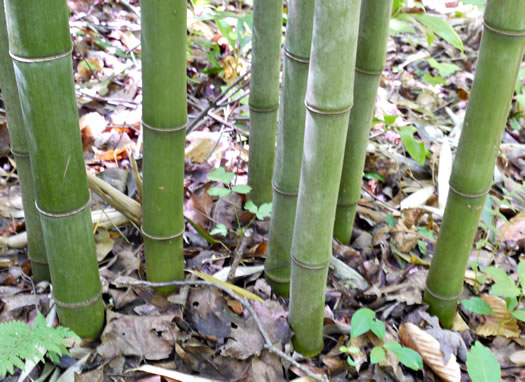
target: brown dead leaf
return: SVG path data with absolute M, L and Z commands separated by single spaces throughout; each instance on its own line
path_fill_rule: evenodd
M 461 371 L 456 359 L 455 355 L 452 354 L 446 364 L 444 362 L 444 356 L 441 350 L 439 342 L 432 336 L 413 324 L 408 322 L 401 325 L 399 329 L 399 333 L 402 344 L 413 349 L 420 354 L 423 359 L 424 363 L 428 365 L 431 369 L 445 381 L 452 381 L 457 382 L 461 381 Z
M 90 57 L 83 60 L 78 64 L 77 69 L 77 75 L 81 77 L 82 80 L 87 80 L 96 73 L 101 73 L 103 69 L 103 61 L 98 58 L 94 57 Z
M 260 357 L 254 357 L 252 360 L 251 367 L 249 375 L 250 375 L 252 381 L 264 381 L 281 382 L 285 382 L 286 380 L 283 373 L 283 369 L 280 358 L 276 355 L 265 350 L 262 353 Z
M 101 345 L 98 346 L 97 351 L 103 358 L 111 358 L 119 355 L 132 356 L 137 356 L 149 360 L 159 360 L 167 358 L 172 352 L 176 334 L 176 327 L 172 322 L 176 315 L 174 314 L 167 314 L 156 316 L 140 316 L 124 315 L 108 311 L 107 324 L 101 336 Z
M 184 204 L 184 215 L 200 226 L 204 227 L 208 224 L 209 218 L 211 214 L 213 202 L 213 198 L 209 194 L 205 188 L 200 194 L 196 194 L 190 191 L 190 196 L 188 200 Z
M 525 211 L 519 212 L 519 214 L 515 216 L 501 228 L 501 232 L 503 233 L 502 241 L 516 241 L 521 240 L 525 238 Z
M 495 314 L 495 316 L 482 316 L 484 322 L 476 328 L 476 334 L 483 337 L 496 336 L 500 335 L 509 338 L 517 338 L 521 334 L 516 320 L 507 309 L 506 302 L 502 298 L 486 294 L 479 296 L 491 307 Z M 503 325 L 500 326 L 501 322 Z
M 80 129 L 82 132 L 83 136 L 94 137 L 99 136 L 106 128 L 108 124 L 104 117 L 97 112 L 93 112 L 82 115 L 79 120 Z

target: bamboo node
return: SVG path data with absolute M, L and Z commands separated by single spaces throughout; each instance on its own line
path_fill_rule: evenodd
M 352 108 L 353 104 L 343 109 L 330 111 L 328 110 L 323 110 L 309 104 L 307 100 L 305 100 L 305 107 L 311 112 L 316 114 L 325 115 L 341 115 L 350 112 Z
M 489 30 L 497 34 L 498 34 L 509 37 L 525 37 L 525 30 L 518 31 L 506 30 L 495 27 L 491 25 L 485 20 L 484 21 L 484 26 Z
M 350 202 L 338 201 L 337 206 L 340 207 L 352 207 L 357 205 L 358 203 L 358 201 Z
M 309 270 L 320 270 L 324 269 L 329 266 L 330 261 L 327 262 L 323 264 L 317 265 L 312 265 L 306 264 L 297 259 L 293 254 L 291 257 L 291 258 L 294 264 L 295 264 L 301 268 Z
M 272 182 L 272 189 L 277 193 L 286 196 L 294 197 L 298 196 L 298 192 L 287 192 L 282 190 L 278 187 Z
M 463 197 L 471 199 L 475 199 L 480 198 L 485 196 L 489 193 L 490 189 L 490 188 L 480 193 L 474 194 L 464 193 L 457 190 L 450 184 L 449 185 L 449 189 L 456 194 Z
M 295 55 L 290 52 L 285 48 L 283 50 L 286 57 L 293 61 L 304 64 L 308 64 L 310 63 L 310 59 L 309 58 L 305 58 L 298 56 Z
M 380 71 L 369 71 L 364 69 L 358 68 L 360 67 L 355 66 L 355 71 L 366 75 L 377 76 L 381 75 L 382 74 L 382 70 Z
M 32 256 L 28 256 L 31 263 L 33 263 L 41 265 L 48 265 L 48 262 L 47 261 L 37 260 L 30 257 Z
M 12 59 L 19 62 L 26 63 L 37 63 L 48 62 L 60 59 L 68 56 L 72 54 L 73 50 L 73 46 L 71 46 L 71 47 L 68 51 L 59 54 L 46 57 L 30 58 L 23 57 L 15 55 L 15 54 L 10 51 L 9 54 Z
M 179 232 L 175 234 L 167 236 L 157 236 L 151 235 L 147 233 L 144 230 L 142 225 L 140 229 L 143 236 L 149 239 L 156 241 L 166 241 L 175 239 L 183 235 L 185 231 L 185 227 Z
M 461 292 L 455 296 L 442 296 L 435 293 L 431 291 L 427 284 L 426 286 L 425 284 L 425 292 L 427 293 L 434 298 L 441 301 L 457 301 L 461 295 L 463 293 Z
M 275 277 L 271 275 L 265 270 L 265 277 L 274 283 L 279 284 L 290 284 L 290 279 L 280 279 Z
M 35 199 L 35 206 L 38 212 L 43 215 L 50 217 L 57 218 L 67 217 L 72 216 L 81 212 L 89 206 L 92 198 L 88 198 L 87 202 L 82 205 L 81 207 L 71 211 L 63 213 L 53 213 L 42 210 L 38 205 L 37 201 Z
M 162 133 L 169 133 L 176 132 L 184 130 L 186 130 L 187 124 L 188 126 L 188 121 L 187 121 L 182 125 L 171 128 L 163 128 L 151 127 L 153 126 L 146 124 L 143 120 L 142 122 L 142 126 L 150 130 Z
M 55 305 L 62 308 L 71 309 L 75 309 L 87 307 L 95 303 L 101 298 L 102 294 L 102 287 L 101 287 L 98 293 L 94 296 L 84 301 L 80 302 L 73 303 L 65 302 L 58 300 L 53 294 L 53 298 L 55 302 Z
M 10 152 L 11 150 L 12 155 L 16 157 L 30 157 L 30 156 L 29 152 L 19 152 L 15 150 L 11 147 Z
M 279 105 L 268 107 L 270 108 L 260 108 L 249 105 L 250 112 L 251 111 L 262 113 L 268 113 L 277 111 L 279 109 Z

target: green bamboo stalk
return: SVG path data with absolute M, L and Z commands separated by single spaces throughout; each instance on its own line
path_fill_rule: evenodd
M 249 168 L 248 173 L 249 183 L 252 188 L 250 198 L 258 205 L 272 201 L 272 188 L 271 184 L 273 171 L 277 117 L 279 102 L 279 87 L 283 0 L 255 0 L 253 14 L 253 41 L 251 73 L 251 81 L 249 102 L 250 108 L 250 137 Z
M 13 66 L 9 53 L 8 38 L 4 6 L 4 2 L 0 1 L 0 84 L 2 91 L 4 103 L 7 113 L 7 121 L 11 144 L 11 150 L 15 158 L 22 196 L 27 237 L 28 256 L 31 262 L 33 278 L 35 282 L 50 280 L 50 276 L 40 218 L 39 214 L 35 207 L 35 187 L 31 171 L 31 164 L 29 150 L 16 82 Z
M 314 0 L 289 0 L 288 5 L 288 16 L 284 54 L 284 66 L 283 83 L 281 96 L 273 178 L 272 218 L 270 227 L 268 253 L 265 262 L 265 276 L 275 293 L 284 296 L 289 296 L 290 272 L 290 253 L 294 227 L 303 148 L 305 119 L 306 109 L 304 103 L 309 65 L 313 20 Z
M 184 275 L 183 240 L 184 225 L 183 208 L 184 151 L 187 120 L 186 99 L 186 0 L 141 0 L 142 33 L 143 117 L 144 138 L 143 187 L 143 233 L 145 245 L 147 279 L 154 282 L 182 280 Z M 168 294 L 174 291 L 175 287 L 158 288 L 159 293 Z
M 379 86 L 386 59 L 386 47 L 388 39 L 390 17 L 392 9 L 392 0 L 362 0 L 356 64 L 354 91 L 354 105 L 350 116 L 349 129 L 346 141 L 346 146 L 334 228 L 334 236 L 343 243 L 349 245 L 350 243 L 357 205 L 360 198 L 362 174 L 365 162 L 367 144 L 376 102 L 377 90 Z
M 491 185 L 495 163 L 505 125 L 507 120 L 515 83 L 525 48 L 525 2 L 521 0 L 488 0 L 485 12 L 485 23 L 475 77 L 450 180 L 450 189 L 444 216 L 434 255 L 427 280 L 425 300 L 430 306 L 430 312 L 438 317 L 445 327 L 451 327 L 456 311 L 457 302 L 463 288 L 464 274 L 486 197 Z
M 69 34 L 68 11 L 65 0 L 6 0 L 6 12 L 10 47 L 32 162 L 32 170 L 36 188 L 36 204 L 39 210 L 53 287 L 53 294 L 61 323 L 69 327 L 82 337 L 97 337 L 104 325 L 104 308 L 101 296 L 102 291 L 97 265 L 89 204 L 90 198 L 88 190 L 79 127 L 71 58 L 72 46 Z
M 291 255 L 292 260 L 291 275 L 290 323 L 295 334 L 293 338 L 294 349 L 305 356 L 312 356 L 320 352 L 323 346 L 322 329 L 328 265 L 330 261 L 332 236 L 349 116 L 353 101 L 353 85 L 358 32 L 360 0 L 335 0 L 328 2 L 316 1 L 314 11 L 313 37 L 306 100 L 307 111 L 302 165 L 297 209 Z

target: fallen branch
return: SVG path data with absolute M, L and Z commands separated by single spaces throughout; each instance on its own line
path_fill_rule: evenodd
M 269 351 L 277 355 L 282 359 L 293 365 L 309 377 L 319 382 L 328 382 L 328 379 L 315 374 L 279 349 L 273 345 L 268 334 L 263 327 L 261 322 L 251 305 L 246 298 L 242 298 L 226 287 L 207 281 L 198 281 L 189 280 L 165 282 L 150 282 L 137 280 L 137 281 L 121 284 L 128 286 L 141 286 L 157 288 L 157 287 L 178 286 L 211 287 L 219 289 L 225 293 L 230 297 L 241 303 L 244 308 L 248 311 L 256 323 L 259 331 L 265 342 L 264 348 Z

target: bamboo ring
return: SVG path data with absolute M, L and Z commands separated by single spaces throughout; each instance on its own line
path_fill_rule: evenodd
M 183 235 L 185 231 L 185 227 L 178 233 L 168 236 L 161 237 L 159 236 L 154 236 L 149 234 L 144 231 L 143 226 L 141 226 L 140 229 L 143 236 L 149 239 L 156 241 L 166 241 L 175 239 Z
M 311 270 L 321 270 L 327 267 L 328 266 L 330 262 L 329 261 L 323 264 L 317 265 L 309 265 L 304 263 L 300 261 L 294 256 L 292 254 L 291 258 L 293 262 L 294 263 L 301 268 Z
M 337 206 L 344 207 L 352 207 L 358 204 L 358 201 L 352 202 L 342 202 L 338 201 Z
M 283 191 L 279 188 L 272 182 L 272 189 L 277 193 L 282 195 L 287 196 L 293 197 L 298 196 L 298 192 L 289 192 Z
M 455 296 L 449 297 L 451 296 L 443 296 L 436 294 L 429 289 L 427 285 L 425 285 L 425 292 L 426 292 L 431 296 L 436 299 L 442 301 L 457 301 L 461 295 L 463 293 L 462 292 Z
M 90 203 L 91 199 L 89 198 L 86 203 L 79 208 L 65 213 L 53 213 L 42 210 L 38 205 L 36 199 L 35 202 L 35 206 L 38 212 L 43 215 L 50 217 L 59 218 L 72 216 L 83 211 L 84 209 L 90 205 Z
M 291 53 L 285 48 L 282 50 L 284 51 L 284 55 L 293 61 L 304 64 L 308 64 L 310 63 L 310 59 L 308 58 L 303 58 L 295 55 Z
M 14 60 L 19 62 L 26 63 L 36 63 L 47 62 L 57 60 L 68 56 L 72 54 L 73 50 L 73 46 L 71 46 L 71 48 L 67 51 L 63 53 L 56 55 L 46 57 L 36 58 L 27 58 L 19 56 L 16 55 L 11 52 L 9 52 L 10 57 Z
M 449 189 L 456 194 L 463 197 L 471 199 L 475 199 L 483 197 L 489 193 L 490 189 L 490 188 L 485 191 L 482 192 L 477 194 L 470 194 L 461 192 L 457 190 L 451 185 L 449 183 Z
M 29 260 L 33 263 L 41 265 L 47 265 L 50 264 L 46 261 L 36 260 L 32 258 L 29 255 Z
M 327 111 L 319 109 L 317 107 L 310 105 L 305 99 L 305 107 L 311 112 L 316 114 L 325 115 L 340 115 L 344 114 L 348 112 L 352 109 L 353 104 L 341 110 Z
M 369 75 L 373 75 L 377 76 L 382 74 L 382 70 L 380 71 L 375 72 L 373 71 L 368 71 L 360 68 L 356 66 L 355 67 L 355 71 L 364 74 Z
M 11 149 L 10 150 L 13 155 L 13 156 L 18 157 L 30 157 L 30 156 L 29 152 L 21 153 L 23 152 L 18 152 L 11 147 Z
M 169 133 L 181 131 L 186 129 L 188 123 L 186 120 L 186 123 L 182 125 L 171 128 L 161 128 L 153 127 L 147 124 L 143 121 L 141 123 L 143 127 L 144 127 L 150 130 L 162 133 Z
M 251 105 L 249 105 L 250 112 L 251 111 L 262 113 L 268 113 L 277 111 L 279 109 L 279 105 L 275 106 L 272 106 L 266 109 L 260 108 L 255 107 Z
M 493 32 L 504 36 L 511 37 L 525 37 L 525 30 L 519 31 L 513 31 L 500 29 L 489 24 L 484 19 L 484 26 L 489 30 Z
M 97 294 L 89 299 L 81 302 L 75 303 L 71 303 L 63 302 L 59 300 L 53 295 L 53 298 L 55 302 L 56 306 L 63 308 L 70 309 L 74 309 L 87 307 L 95 303 L 101 298 L 102 294 L 102 287 Z
M 265 276 L 265 277 L 274 283 L 279 284 L 288 284 L 290 283 L 290 279 L 280 279 L 270 275 L 270 274 L 266 272 L 266 269 L 264 274 Z

